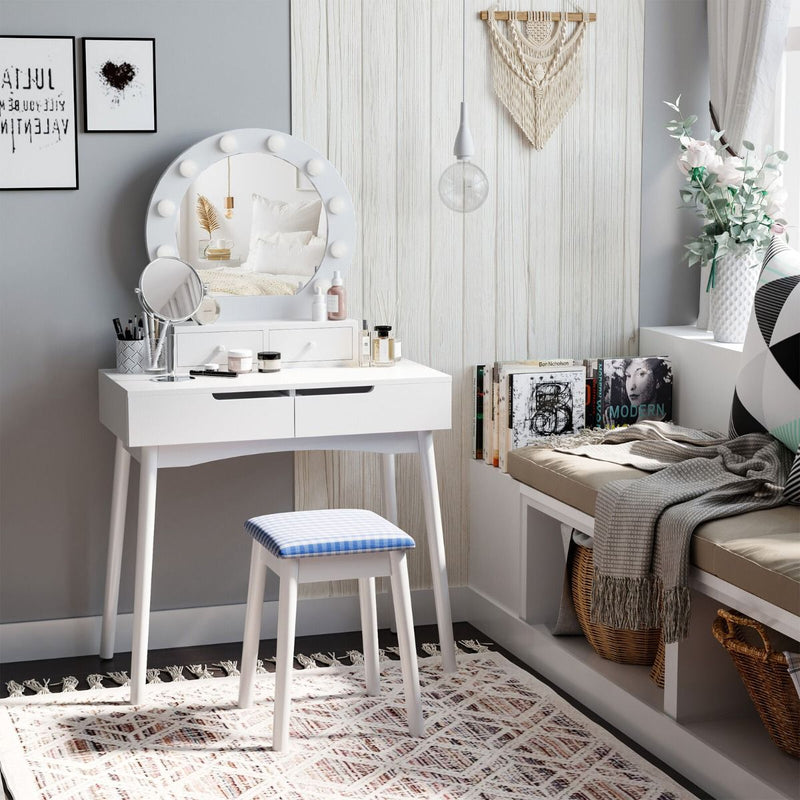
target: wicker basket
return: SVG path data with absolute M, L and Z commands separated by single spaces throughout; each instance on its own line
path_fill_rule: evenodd
M 657 654 L 660 632 L 660 628 L 636 631 L 610 627 L 590 621 L 591 598 L 593 575 L 593 556 L 592 549 L 573 544 L 570 572 L 571 591 L 573 603 L 580 626 L 593 649 L 602 657 L 615 662 L 648 666 L 653 664 Z
M 665 643 L 662 635 L 659 635 L 657 653 L 649 674 L 650 679 L 658 686 L 663 689 L 665 685 Z
M 796 758 L 800 758 L 800 699 L 788 672 L 786 659 L 782 653 L 773 650 L 766 628 L 758 622 L 721 608 L 712 626 L 713 635 L 728 651 L 771 739 L 780 749 Z M 746 628 L 752 628 L 758 633 L 763 643 L 763 648 L 745 641 L 741 631 Z

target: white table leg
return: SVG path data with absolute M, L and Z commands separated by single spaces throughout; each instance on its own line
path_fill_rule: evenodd
M 132 652 L 131 663 L 131 704 L 137 705 L 142 702 L 146 676 L 150 607 L 157 476 L 158 452 L 157 447 L 144 447 L 141 454 L 135 577 Z
M 431 565 L 433 588 L 444 672 L 455 672 L 457 668 L 456 664 L 455 651 L 443 535 L 443 529 L 436 471 L 432 431 L 419 431 L 418 442 L 421 469 L 422 491 L 426 522 Z
M 383 453 L 382 459 L 383 492 L 387 519 L 397 526 L 398 519 L 397 504 L 396 481 L 395 456 L 394 453 Z
M 114 651 L 122 554 L 123 547 L 130 465 L 130 455 L 118 437 L 116 445 L 109 531 L 105 590 L 99 658 L 108 659 L 113 657 Z

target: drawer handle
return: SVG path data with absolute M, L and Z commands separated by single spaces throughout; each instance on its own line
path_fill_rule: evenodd
M 212 393 L 212 397 L 217 400 L 253 399 L 262 398 L 266 398 L 287 397 L 291 396 L 289 390 L 265 390 L 261 391 L 224 392 L 216 392 Z
M 302 389 L 296 389 L 296 396 L 340 395 L 341 394 L 363 394 L 371 392 L 375 389 L 374 385 L 367 386 L 333 387 Z

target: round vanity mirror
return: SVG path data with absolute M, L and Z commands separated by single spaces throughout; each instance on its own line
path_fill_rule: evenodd
M 190 265 L 178 259 L 169 257 L 160 257 L 150 262 L 141 273 L 137 295 L 145 313 L 163 323 L 158 339 L 154 343 L 155 350 L 152 362 L 157 363 L 159 359 L 158 355 L 165 347 L 167 355 L 167 374 L 152 379 L 160 381 L 171 381 L 188 380 L 190 376 L 176 376 L 174 365 L 174 349 L 170 340 L 173 323 L 186 321 L 200 309 L 204 296 L 203 284 L 196 270 Z
M 139 283 L 140 299 L 146 310 L 160 320 L 166 322 L 174 322 L 185 321 L 197 312 L 204 295 L 202 282 L 196 270 L 185 262 L 175 258 L 162 257 L 151 261 L 142 272 Z
M 327 290 L 336 269 L 345 274 L 355 245 L 354 211 L 349 193 L 336 169 L 320 153 L 291 135 L 267 129 L 239 129 L 213 135 L 186 150 L 168 167 L 152 195 L 147 218 L 147 245 L 150 257 L 177 256 L 195 268 L 208 293 L 219 301 L 221 322 L 248 319 L 309 319 L 313 289 L 319 283 Z

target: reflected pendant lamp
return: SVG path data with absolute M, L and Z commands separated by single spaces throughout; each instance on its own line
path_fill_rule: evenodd
M 487 177 L 481 169 L 470 161 L 474 151 L 474 145 L 468 123 L 467 106 L 465 100 L 465 44 L 466 22 L 466 0 L 462 1 L 462 99 L 460 109 L 460 123 L 453 150 L 457 160 L 442 173 L 438 186 L 440 196 L 444 204 L 454 211 L 467 213 L 475 210 L 483 204 L 488 195 L 489 186 Z

